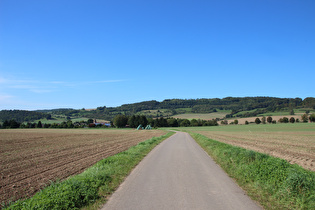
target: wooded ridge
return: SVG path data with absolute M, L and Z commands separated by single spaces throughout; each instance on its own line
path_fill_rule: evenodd
M 190 113 L 210 113 L 222 110 L 226 110 L 227 112 L 226 118 L 235 117 L 250 117 L 265 113 L 286 110 L 292 110 L 298 108 L 306 108 L 315 109 L 315 97 L 308 97 L 304 99 L 298 98 L 257 97 L 227 97 L 221 99 L 217 98 L 207 99 L 167 99 L 161 102 L 154 100 L 130 104 L 126 104 L 116 107 L 98 107 L 94 110 L 76 109 L 63 109 L 41 110 L 34 111 L 14 110 L 4 110 L 0 111 L 0 121 L 13 119 L 21 122 L 25 121 L 26 122 L 45 118 L 49 118 L 53 115 L 63 115 L 69 117 L 83 117 L 95 119 L 99 119 L 112 120 L 116 115 L 121 114 L 129 116 L 138 114 L 153 118 L 158 117 L 169 117 L 177 114 Z

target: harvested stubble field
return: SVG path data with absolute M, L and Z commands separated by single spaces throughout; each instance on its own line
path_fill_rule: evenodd
M 295 163 L 308 170 L 315 171 L 315 123 L 300 123 L 296 124 L 281 124 L 271 125 L 267 124 L 263 125 L 233 125 L 213 127 L 208 127 L 192 128 L 186 129 L 203 135 L 211 139 L 252 150 L 267 154 L 284 159 L 293 164 Z
M 62 180 L 72 175 L 80 173 L 100 160 L 126 150 L 128 148 L 153 137 L 159 136 L 168 133 L 160 130 L 140 131 L 132 130 L 100 129 L 21 129 L 19 130 L 0 130 L 0 203 L 5 203 L 33 195 L 39 190 L 51 182 L 50 181 Z

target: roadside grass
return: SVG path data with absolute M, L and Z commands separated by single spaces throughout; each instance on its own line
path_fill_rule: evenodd
M 77 209 L 85 206 L 89 209 L 94 209 L 98 208 L 106 202 L 106 198 L 114 192 L 117 187 L 121 184 L 135 166 L 158 144 L 175 133 L 170 132 L 160 137 L 154 137 L 113 156 L 107 158 L 100 161 L 80 174 L 71 177 L 66 180 L 52 183 L 48 186 L 36 194 L 31 198 L 24 200 L 19 200 L 4 209 Z
M 247 191 L 248 195 L 258 202 L 267 209 L 314 209 L 315 205 L 315 172 L 306 170 L 297 165 L 293 165 L 282 159 L 273 157 L 266 154 L 260 153 L 212 140 L 200 134 L 190 132 L 190 134 L 203 149 L 228 173 L 230 177 L 234 178 L 243 189 Z

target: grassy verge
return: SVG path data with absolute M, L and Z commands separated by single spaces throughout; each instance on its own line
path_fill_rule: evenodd
M 267 209 L 313 209 L 315 206 L 315 173 L 304 169 L 297 165 L 292 165 L 284 160 L 260 153 L 233 146 L 210 139 L 200 134 L 194 133 L 189 133 L 197 142 L 231 177 L 235 179 L 242 188 L 247 191 L 248 195 L 259 202 Z
M 89 168 L 81 174 L 71 177 L 64 181 L 53 183 L 33 196 L 34 197 L 24 200 L 20 200 L 7 207 L 6 209 L 77 209 L 90 204 L 89 208 L 98 207 L 106 201 L 106 197 L 113 193 L 118 186 L 122 183 L 125 178 L 138 163 L 158 144 L 173 134 L 172 132 L 171 132 L 159 137 L 154 137 L 135 146 L 125 151 L 102 160 L 93 166 Z M 97 203 L 97 207 L 92 203 Z

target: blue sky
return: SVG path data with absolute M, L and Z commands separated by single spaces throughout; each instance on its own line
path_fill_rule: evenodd
M 314 97 L 315 59 L 315 0 L 149 0 L 114 0 L 27 0 L 0 0 L 0 109 L 20 109 L 29 110 L 59 108 L 95 108 L 101 106 L 111 107 L 129 103 L 177 98 L 185 99 L 257 96 L 266 96 L 296 98 Z

